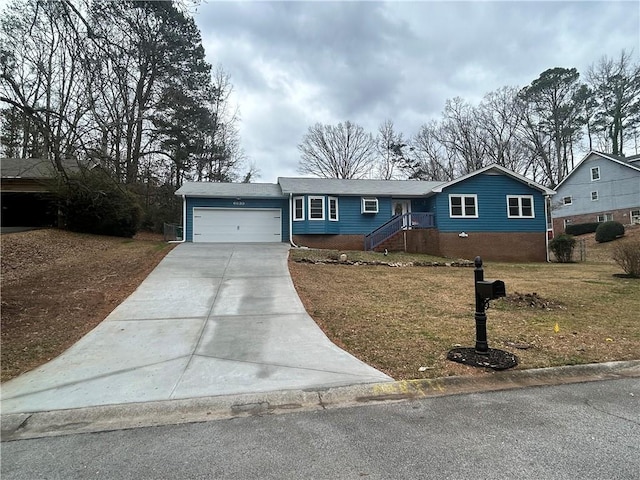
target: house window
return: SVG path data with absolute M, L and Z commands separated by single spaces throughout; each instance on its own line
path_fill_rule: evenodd
M 313 196 L 308 196 L 309 206 L 309 211 L 308 216 L 309 220 L 324 220 L 325 216 L 324 206 L 324 197 L 320 196 L 319 197 Z
M 516 196 L 507 196 L 508 218 L 534 218 L 534 211 L 533 196 L 529 195 L 518 195 Z
M 293 220 L 296 221 L 300 221 L 304 220 L 304 197 L 294 197 L 293 200 L 294 205 L 293 208 Z
M 640 209 L 636 210 L 631 210 L 630 215 L 631 224 L 640 224 Z
M 378 213 L 378 199 L 376 198 L 364 198 L 363 196 L 362 201 L 362 213 Z
M 597 215 L 597 222 L 602 223 L 602 222 L 611 221 L 613 220 L 613 214 L 609 213 L 604 213 L 606 214 Z
M 328 197 L 329 209 L 329 220 L 332 221 L 338 221 L 338 199 L 334 197 Z
M 477 209 L 477 195 L 449 195 L 450 217 L 474 218 L 478 218 Z
M 599 167 L 592 167 L 591 170 L 591 180 L 594 181 L 600 180 L 600 171 Z
M 593 201 L 597 201 L 599 197 L 598 195 L 598 191 L 592 191 L 591 194 L 591 200 Z
M 564 228 L 566 229 L 567 226 L 572 224 L 573 223 L 572 219 L 564 219 Z
M 572 205 L 572 197 L 570 196 L 566 196 L 564 197 L 563 198 L 563 204 L 566 205 Z

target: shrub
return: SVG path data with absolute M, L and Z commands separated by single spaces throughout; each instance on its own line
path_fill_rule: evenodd
M 127 190 L 125 186 L 115 182 L 105 173 L 101 171 L 83 171 L 80 173 L 69 176 L 59 187 L 56 192 L 59 198 L 60 209 L 65 221 L 65 227 L 72 231 L 102 235 L 133 237 L 138 229 L 142 213 L 134 195 Z
M 571 235 L 581 235 L 595 232 L 600 224 L 601 223 L 595 222 L 585 223 L 569 225 L 565 228 L 565 233 Z
M 555 256 L 558 262 L 562 263 L 566 263 L 570 262 L 572 258 L 573 252 L 576 242 L 572 235 L 562 234 L 553 238 L 549 243 L 549 247 Z
M 614 221 L 608 221 L 600 224 L 596 230 L 595 240 L 599 243 L 602 243 L 612 241 L 621 236 L 624 235 L 625 231 L 624 227 L 621 223 Z
M 613 252 L 613 259 L 629 276 L 636 277 L 640 277 L 640 241 L 623 241 L 614 247 Z

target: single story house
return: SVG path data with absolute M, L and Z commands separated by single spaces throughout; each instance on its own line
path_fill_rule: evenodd
M 1 221 L 3 226 L 53 226 L 56 222 L 56 208 L 53 197 L 49 192 L 47 182 L 55 175 L 50 160 L 35 158 L 1 158 L 0 163 L 1 179 L 0 190 L 2 210 Z
M 184 242 L 289 242 L 295 246 L 349 250 L 402 250 L 455 258 L 471 259 L 480 254 L 485 259 L 507 261 L 547 261 L 547 200 L 555 192 L 499 165 L 490 165 L 450 182 L 324 179 L 320 178 L 279 178 L 275 184 L 258 183 L 254 184 L 187 182 L 175 193 L 183 197 L 183 216 Z
M 556 188 L 557 196 L 552 208 L 553 229 L 555 234 L 563 233 L 568 224 L 601 222 L 614 220 L 624 224 L 640 224 L 640 155 L 625 157 L 591 151 L 575 167 Z

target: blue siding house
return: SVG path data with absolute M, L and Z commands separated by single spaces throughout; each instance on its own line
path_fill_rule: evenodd
M 501 166 L 491 165 L 450 182 L 321 179 L 317 178 L 279 178 L 277 184 L 230 184 L 195 182 L 187 182 L 175 193 L 183 197 L 185 242 L 289 242 L 294 246 L 351 250 L 373 249 L 405 250 L 455 258 L 473 258 L 478 254 L 487 259 L 511 261 L 543 261 L 547 259 L 547 199 L 555 192 Z

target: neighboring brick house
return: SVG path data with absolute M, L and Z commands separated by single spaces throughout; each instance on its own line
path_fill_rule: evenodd
M 357 250 L 403 250 L 457 258 L 473 258 L 478 255 L 490 260 L 521 261 L 545 261 L 547 257 L 547 199 L 555 192 L 499 165 L 490 165 L 450 182 L 321 179 L 317 178 L 279 178 L 277 184 L 243 184 L 187 182 L 175 193 L 182 196 L 184 205 L 183 225 L 186 241 L 201 242 L 288 242 L 301 246 Z
M 590 151 L 555 189 L 557 193 L 551 209 L 554 234 L 562 233 L 569 224 L 600 222 L 612 220 L 625 224 L 640 223 L 640 155 L 624 157 Z

